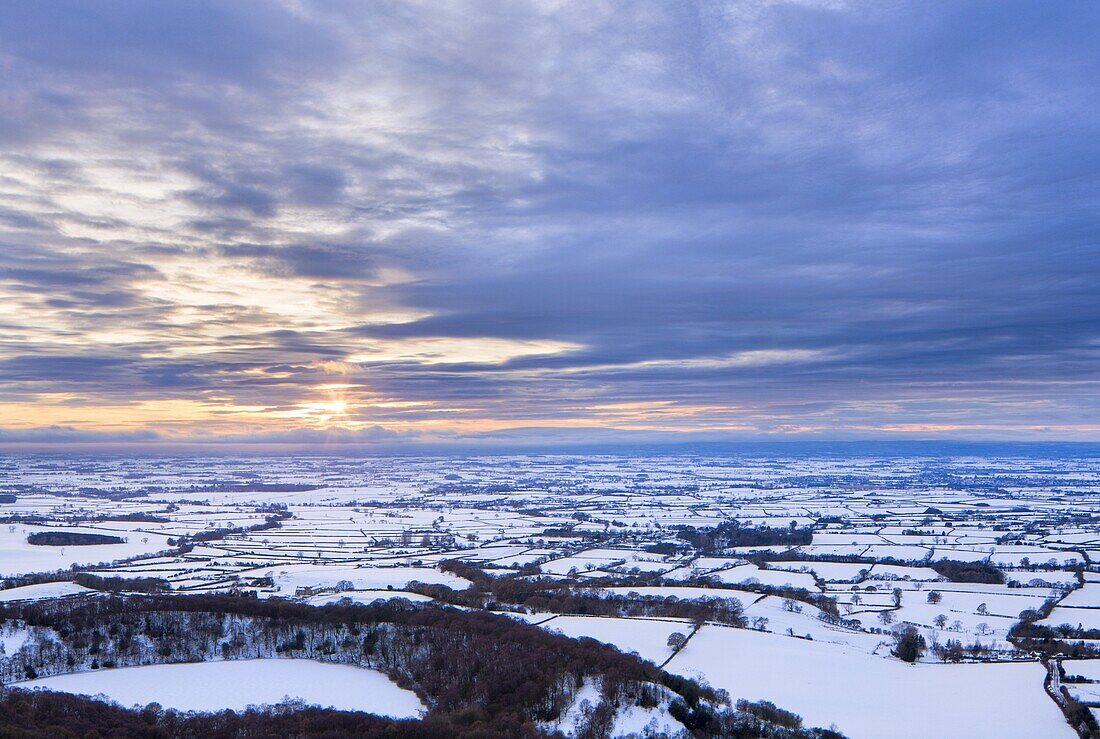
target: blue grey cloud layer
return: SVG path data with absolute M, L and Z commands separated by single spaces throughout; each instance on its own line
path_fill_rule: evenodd
M 292 408 L 341 364 L 339 381 L 418 406 L 375 408 L 361 422 L 414 424 L 440 413 L 542 424 L 570 418 L 602 426 L 602 407 L 669 403 L 667 426 L 740 435 L 870 436 L 885 430 L 931 435 L 1098 437 L 1100 361 L 1100 7 L 1090 3 L 887 3 L 800 2 L 572 4 L 235 2 L 6 2 L 0 29 L 0 283 L 10 308 L 0 320 L 0 399 L 32 403 L 38 393 L 80 392 L 83 404 L 173 398 Z M 468 358 L 428 363 L 371 351 L 416 340 L 456 339 L 559 343 L 568 349 L 489 363 Z M 197 279 L 216 282 L 231 269 L 236 292 L 298 283 L 320 296 L 321 307 L 300 319 L 255 300 L 179 295 L 189 263 Z

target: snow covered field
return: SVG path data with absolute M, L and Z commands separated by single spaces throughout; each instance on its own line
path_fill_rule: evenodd
M 4 590 L 0 590 L 0 603 L 7 602 L 32 601 L 86 595 L 95 591 L 71 582 L 55 582 L 17 587 Z
M 403 599 L 412 602 L 432 602 L 431 598 L 420 594 L 397 590 L 359 590 L 325 594 L 311 597 L 307 600 L 311 605 L 320 606 L 347 601 L 360 604 L 368 604 L 381 600 Z
M 674 633 L 688 634 L 691 630 L 691 623 L 666 620 L 634 619 L 576 616 L 560 616 L 538 624 L 543 628 L 572 637 L 588 637 L 612 645 L 625 652 L 635 652 L 644 659 L 660 664 L 671 655 L 671 650 L 667 645 L 668 637 Z
M 705 678 L 714 686 L 751 700 L 767 699 L 802 715 L 810 725 L 834 726 L 853 739 L 971 739 L 978 736 L 1002 739 L 1072 739 L 1075 735 L 1041 687 L 1046 670 L 1034 663 L 1013 664 L 909 665 L 830 644 L 789 639 L 780 635 L 706 625 L 665 668 L 670 671 Z
M 372 670 L 308 660 L 261 659 L 236 661 L 151 665 L 56 676 L 20 683 L 21 688 L 39 688 L 84 695 L 102 695 L 124 706 L 145 705 L 154 701 L 166 708 L 182 710 L 214 711 L 281 702 L 284 698 L 299 699 L 308 704 L 399 718 L 417 717 L 424 707 L 416 695 L 393 684 L 387 676 Z
M 292 565 L 274 570 L 273 577 L 277 591 L 292 596 L 298 588 L 335 586 L 342 581 L 350 582 L 354 588 L 362 590 L 377 590 L 389 587 L 400 589 L 414 581 L 444 584 L 457 589 L 466 588 L 470 583 L 458 577 L 424 567 L 382 567 L 330 565 L 321 567 Z
M 39 572 L 67 568 L 73 565 L 91 565 L 149 554 L 170 548 L 167 542 L 168 536 L 159 533 L 139 532 L 125 532 L 100 528 L 76 527 L 55 528 L 38 526 L 5 525 L 0 527 L 0 577 L 6 577 L 28 572 Z M 53 530 L 72 532 L 116 535 L 128 540 L 117 544 L 101 544 L 86 546 L 37 546 L 26 543 L 29 534 Z
M 462 598 L 491 581 L 561 589 L 526 600 L 493 599 L 481 606 L 574 638 L 590 637 L 682 673 L 702 677 L 737 698 L 768 700 L 802 715 L 808 725 L 835 725 L 853 738 L 1073 736 L 1043 688 L 1043 667 L 1007 639 L 1023 614 L 1052 608 L 1038 626 L 1100 627 L 1100 461 L 1032 458 L 831 458 L 529 456 L 485 458 L 135 459 L 13 459 L 3 477 L 13 491 L 0 504 L 0 574 L 10 578 L 0 590 L 0 606 L 63 598 L 77 604 L 94 591 L 65 580 L 74 566 L 112 584 L 80 579 L 100 589 L 126 590 L 142 578 L 156 578 L 172 594 L 238 593 L 322 605 L 404 599 L 407 607 L 472 606 Z M 105 693 L 125 704 L 153 701 L 180 708 L 235 707 L 292 696 L 325 705 L 414 716 L 421 704 L 378 673 L 304 661 L 272 660 L 102 670 L 35 681 L 81 692 Z M 692 535 L 719 526 L 772 527 L 773 543 L 696 544 Z M 123 543 L 60 547 L 32 545 L 27 537 L 42 530 L 118 535 Z M 714 599 L 730 613 L 743 609 L 743 629 L 707 624 L 676 654 L 670 634 L 690 635 Z M 929 647 L 912 666 L 892 655 L 895 631 L 914 626 Z M 16 622 L 4 625 L 0 641 L 9 656 L 29 642 L 34 629 Z M 630 602 L 641 610 L 615 614 L 553 593 Z M 650 709 L 616 715 L 615 726 L 639 728 L 660 717 Z M 945 664 L 945 642 L 956 642 L 962 664 Z M 1094 683 L 1074 686 L 1080 696 L 1100 694 Z M 791 542 L 778 534 L 802 531 L 806 536 Z

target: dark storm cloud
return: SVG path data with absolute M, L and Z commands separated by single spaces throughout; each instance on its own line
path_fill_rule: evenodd
M 972 3 L 865 5 L 790 3 L 585 4 L 551 11 L 534 4 L 161 3 L 13 3 L 0 30 L 0 144 L 11 167 L 0 175 L 5 201 L 0 208 L 0 284 L 26 303 L 0 324 L 34 332 L 33 307 L 48 307 L 58 328 L 37 347 L 4 346 L 0 376 L 65 389 L 70 382 L 148 398 L 224 392 L 244 403 L 284 405 L 330 377 L 317 365 L 340 362 L 342 378 L 391 399 L 440 405 L 374 412 L 408 419 L 459 406 L 495 418 L 598 418 L 595 405 L 670 401 L 743 414 L 766 433 L 769 414 L 785 423 L 839 428 L 869 418 L 860 407 L 884 403 L 868 423 L 1082 423 L 1081 405 L 1100 413 L 1090 388 L 1100 381 L 1100 59 L 1093 50 L 1100 11 L 1094 4 Z M 498 360 L 394 358 L 392 345 L 449 339 L 566 342 L 573 348 Z M 147 338 L 58 360 L 59 341 L 92 330 L 140 330 Z M 314 289 L 329 320 L 280 309 L 278 292 L 294 281 Z M 196 297 L 178 284 L 193 272 L 225 293 Z M 139 280 L 163 280 L 163 291 L 137 293 Z M 276 299 L 248 300 L 248 290 L 275 292 Z M 98 355 L 127 367 L 112 375 Z M 186 343 L 187 359 L 164 359 Z M 118 196 L 118 178 L 137 183 Z

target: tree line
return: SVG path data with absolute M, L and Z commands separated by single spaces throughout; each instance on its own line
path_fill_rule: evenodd
M 675 700 L 680 718 L 695 736 L 777 736 L 792 737 L 837 736 L 774 726 L 776 733 L 738 734 L 736 727 L 759 723 L 759 717 L 744 715 L 718 692 L 590 639 L 570 639 L 504 616 L 429 606 L 419 606 L 396 600 L 368 605 L 340 603 L 318 608 L 283 600 L 204 595 L 200 596 L 105 596 L 76 603 L 51 601 L 0 605 L 0 622 L 12 621 L 30 630 L 30 637 L 16 653 L 0 657 L 0 681 L 5 683 L 67 672 L 156 663 L 272 657 L 307 658 L 377 669 L 400 686 L 414 691 L 429 708 L 420 736 L 542 736 L 547 724 L 557 719 L 587 681 L 598 681 L 605 715 L 620 708 Z M 55 709 L 45 700 L 42 711 Z

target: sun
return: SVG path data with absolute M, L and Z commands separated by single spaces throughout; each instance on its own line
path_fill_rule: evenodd
M 295 408 L 285 413 L 289 417 L 296 418 L 310 423 L 316 426 L 328 426 L 349 417 L 351 413 L 351 404 L 343 397 L 339 390 L 325 388 L 327 399 L 300 402 L 296 404 Z

